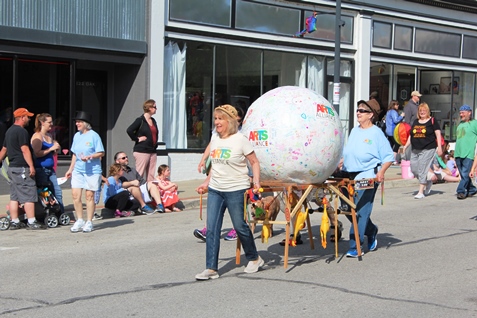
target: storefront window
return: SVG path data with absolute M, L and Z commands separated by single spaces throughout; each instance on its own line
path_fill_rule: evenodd
M 373 24 L 373 47 L 391 48 L 392 28 L 392 24 L 387 23 L 377 22 L 375 21 Z
M 236 7 L 237 12 L 236 15 L 236 28 L 240 29 L 253 30 L 260 32 L 276 34 L 286 34 L 290 35 L 295 33 L 299 25 L 300 15 L 300 11 L 296 9 L 292 9 L 274 6 L 252 3 L 251 2 L 239 1 Z
M 216 65 L 215 105 L 219 105 L 228 103 L 242 108 L 245 112 L 252 103 L 263 93 L 260 86 L 261 80 L 261 61 L 262 51 L 254 49 L 240 47 L 222 46 L 217 46 Z
M 231 15 L 231 0 L 202 0 L 199 2 L 196 0 L 169 0 L 170 10 L 170 19 L 197 23 L 230 27 Z
M 456 34 L 420 29 L 416 29 L 415 42 L 415 51 L 417 52 L 424 53 L 447 56 L 456 57 L 460 57 L 461 39 L 461 34 Z
M 288 53 L 273 51 L 264 51 L 264 69 L 263 92 L 266 92 L 277 87 L 290 85 L 291 86 L 297 86 L 306 87 L 306 83 L 300 83 L 300 79 L 306 80 L 306 77 L 301 75 L 306 71 L 306 56 L 301 54 Z
M 69 140 L 69 130 L 71 122 L 70 109 L 70 67 L 69 63 L 59 62 L 18 59 L 18 64 L 18 107 L 24 107 L 36 114 L 43 113 L 51 113 L 54 123 L 52 131 L 53 138 L 59 142 L 63 150 L 68 150 L 70 145 Z M 33 119 L 27 129 L 32 135 L 34 127 Z
M 395 27 L 394 48 L 397 50 L 411 51 L 412 49 L 412 31 L 413 31 L 412 27 L 409 27 L 396 25 Z
M 12 119 L 13 109 L 13 98 L 12 94 L 13 90 L 13 59 L 9 58 L 0 58 L 0 121 L 5 124 L 8 128 L 13 123 Z

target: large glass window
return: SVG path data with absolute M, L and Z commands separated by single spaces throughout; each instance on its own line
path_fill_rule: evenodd
M 13 59 L 9 58 L 0 58 L 0 121 L 4 123 L 7 127 L 11 126 L 12 122 L 13 106 L 13 94 L 12 96 L 13 88 Z
M 247 48 L 226 46 L 217 46 L 216 65 L 216 78 L 215 93 L 216 105 L 219 105 L 228 103 L 239 106 L 245 111 L 257 98 L 261 96 L 262 92 L 260 88 L 261 78 L 261 50 Z
M 187 140 L 188 148 L 205 148 L 209 141 L 210 133 L 213 127 L 211 110 L 214 105 L 212 105 L 213 83 L 213 65 L 214 45 L 197 42 L 187 42 L 186 73 L 186 99 L 187 129 Z
M 288 53 L 273 51 L 264 51 L 264 69 L 263 92 L 266 92 L 277 87 L 290 85 L 291 86 L 299 86 L 306 87 L 307 84 L 299 85 L 302 71 L 306 69 L 306 56 L 301 54 Z
M 373 46 L 376 47 L 391 48 L 392 30 L 392 24 L 387 23 L 377 22 L 375 21 L 373 24 Z
M 291 34 L 295 34 L 300 18 L 300 11 L 296 9 L 292 9 L 274 6 L 252 3 L 250 2 L 238 1 L 236 8 L 236 28 L 249 30 L 253 30 L 266 33 Z
M 413 31 L 412 27 L 409 27 L 397 25 L 395 27 L 394 48 L 397 50 L 411 51 L 412 49 L 412 31 Z
M 336 15 L 328 13 L 320 13 L 318 12 L 316 24 L 317 30 L 311 34 L 307 34 L 306 37 L 310 37 L 318 39 L 323 40 L 335 41 L 335 27 Z M 345 24 L 340 28 L 341 36 L 341 42 L 344 43 L 352 44 L 353 40 L 353 17 L 342 15 L 341 19 Z M 313 15 L 313 11 L 305 11 L 305 19 L 308 17 Z M 305 23 L 303 22 L 302 30 L 305 26 Z
M 69 149 L 69 124 L 71 123 L 70 108 L 70 67 L 69 63 L 20 59 L 18 61 L 18 88 L 17 92 L 18 103 L 18 107 L 24 107 L 36 114 L 43 113 L 50 113 L 54 121 L 54 126 L 52 130 L 53 137 L 58 141 L 63 149 Z M 34 123 L 32 122 L 27 128 L 31 134 L 33 133 Z
M 463 54 L 463 58 L 473 59 L 477 59 L 477 37 L 468 36 L 464 36 Z
M 184 21 L 206 24 L 230 27 L 231 25 L 231 0 L 200 0 L 200 3 L 196 0 L 169 0 L 170 10 L 170 19 Z
M 415 50 L 416 52 L 447 56 L 456 57 L 460 57 L 461 40 L 461 36 L 458 34 L 454 34 L 429 30 L 420 29 L 416 29 L 415 42 Z

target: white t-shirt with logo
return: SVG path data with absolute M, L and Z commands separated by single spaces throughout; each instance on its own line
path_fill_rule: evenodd
M 253 147 L 248 140 L 247 137 L 240 133 L 237 133 L 222 140 L 217 134 L 213 134 L 210 143 L 211 171 L 212 175 L 209 183 L 209 187 L 218 191 L 230 192 L 250 188 L 250 183 L 248 173 L 246 156 L 253 152 Z

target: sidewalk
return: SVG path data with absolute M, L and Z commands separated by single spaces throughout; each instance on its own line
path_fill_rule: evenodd
M 183 205 L 184 206 L 179 205 L 179 207 L 187 209 L 198 208 L 200 204 L 200 197 L 195 190 L 200 183 L 204 180 L 190 180 L 186 181 L 175 182 L 179 185 L 179 198 Z M 400 166 L 392 166 L 386 171 L 385 178 L 385 188 L 392 188 L 413 186 L 417 186 L 417 179 L 402 179 Z M 66 211 L 72 212 L 74 210 L 70 187 L 70 183 L 66 182 L 62 187 L 63 193 L 63 199 Z M 9 195 L 0 195 L 0 212 L 0 216 L 4 215 L 5 208 L 9 201 Z M 103 213 L 111 212 L 112 217 L 112 211 L 105 209 L 102 201 L 96 206 L 96 211 L 106 217 L 110 216 Z M 203 206 L 206 206 L 207 200 L 207 194 L 203 194 Z M 83 205 L 84 203 L 84 193 L 83 195 Z

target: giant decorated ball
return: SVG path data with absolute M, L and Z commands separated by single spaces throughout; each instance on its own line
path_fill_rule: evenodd
M 242 131 L 253 146 L 260 164 L 260 181 L 277 181 L 287 183 L 298 183 L 302 184 L 323 183 L 336 169 L 341 157 L 344 142 L 342 125 L 338 114 L 329 101 L 322 96 L 309 89 L 291 86 L 284 86 L 268 91 L 253 103 L 248 110 L 243 122 Z

